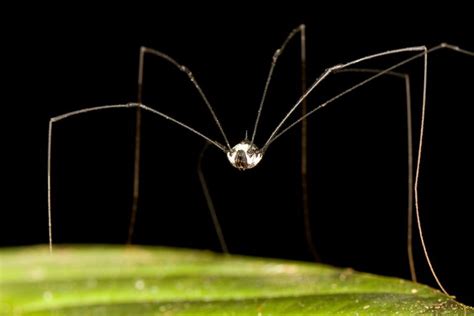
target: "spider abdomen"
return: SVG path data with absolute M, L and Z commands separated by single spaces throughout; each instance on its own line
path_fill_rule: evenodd
M 250 169 L 256 166 L 261 160 L 263 156 L 263 152 L 255 145 L 250 143 L 247 139 L 235 145 L 230 151 L 227 152 L 227 156 L 230 163 L 236 168 L 240 170 L 245 170 Z

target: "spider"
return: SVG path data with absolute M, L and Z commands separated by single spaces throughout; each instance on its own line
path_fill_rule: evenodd
M 418 201 L 418 184 L 422 150 L 426 102 L 428 54 L 441 49 L 447 49 L 474 57 L 474 53 L 449 44 L 443 43 L 434 47 L 418 46 L 407 47 L 380 52 L 329 67 L 307 87 L 305 70 L 306 60 L 306 46 L 305 25 L 301 25 L 291 31 L 279 48 L 274 52 L 258 108 L 254 125 L 250 135 L 246 132 L 243 140 L 232 146 L 213 108 L 194 75 L 188 68 L 163 52 L 146 47 L 140 48 L 138 83 L 138 97 L 137 102 L 123 104 L 107 105 L 85 108 L 53 117 L 49 121 L 47 170 L 48 168 L 48 211 L 49 245 L 50 253 L 53 249 L 51 194 L 51 156 L 54 124 L 70 117 L 91 112 L 121 108 L 136 108 L 136 137 L 134 179 L 132 212 L 129 230 L 129 243 L 132 238 L 139 195 L 139 174 L 141 123 L 142 111 L 150 112 L 184 128 L 206 141 L 209 146 L 215 146 L 225 155 L 231 166 L 241 171 L 256 168 L 266 155 L 269 148 L 276 140 L 298 124 L 302 124 L 302 174 L 303 202 L 305 217 L 306 237 L 314 255 L 318 256 L 311 242 L 311 233 L 308 222 L 308 195 L 305 175 L 307 166 L 306 150 L 307 118 L 316 112 L 353 91 L 382 76 L 393 76 L 401 78 L 405 81 L 407 114 L 408 138 L 408 255 L 412 279 L 416 280 L 412 249 L 412 225 L 413 209 L 415 210 L 416 220 L 424 255 L 432 274 L 442 291 L 447 293 L 436 274 L 429 256 L 422 231 Z M 151 55 L 162 59 L 173 65 L 186 76 L 199 94 L 210 113 L 222 136 L 222 141 L 213 139 L 190 126 L 160 111 L 142 103 L 143 72 L 145 55 Z M 302 95 L 276 125 L 264 143 L 258 146 L 255 141 L 264 104 L 278 59 L 284 52 L 289 42 L 298 35 L 300 35 L 302 76 Z M 397 68 L 419 58 L 423 58 L 423 81 L 419 138 L 416 163 L 413 159 L 413 144 L 412 135 L 410 83 L 408 74 L 396 72 Z M 310 108 L 306 104 L 307 98 L 325 79 L 332 75 L 344 72 L 356 72 L 367 73 L 369 77 L 321 103 Z M 383 69 L 354 68 L 366 61 L 409 52 L 412 56 Z M 222 249 L 227 254 L 228 249 L 224 239 L 204 177 L 199 167 L 199 175 L 206 199 Z M 299 108 L 303 108 L 302 116 L 290 122 L 291 115 Z

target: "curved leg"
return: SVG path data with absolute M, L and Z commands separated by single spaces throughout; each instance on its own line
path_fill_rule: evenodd
M 411 47 L 393 50 L 367 56 L 347 63 L 334 66 L 326 70 L 311 86 L 306 93 L 302 96 L 278 125 L 272 133 L 261 150 L 265 151 L 271 143 L 294 126 L 312 114 L 334 101 L 384 74 L 389 72 L 419 57 L 424 57 L 423 86 L 423 92 L 421 117 L 420 132 L 415 178 L 413 187 L 414 191 L 415 205 L 415 211 L 418 230 L 425 258 L 432 274 L 439 287 L 445 294 L 449 295 L 442 285 L 435 272 L 428 253 L 426 245 L 424 240 L 420 217 L 418 193 L 418 188 L 423 142 L 424 124 L 426 104 L 427 68 L 427 59 L 428 53 L 438 50 L 442 48 L 447 48 L 474 57 L 474 53 L 449 44 L 443 43 L 429 50 L 424 46 Z M 328 76 L 350 66 L 354 65 L 363 61 L 394 54 L 413 51 L 421 51 L 423 52 L 404 60 L 361 82 L 346 90 L 316 107 L 281 131 L 280 130 L 285 122 L 294 111 L 319 83 Z
M 139 103 L 130 103 L 126 104 L 110 105 L 87 108 L 67 113 L 51 118 L 49 122 L 48 137 L 48 148 L 47 171 L 47 178 L 48 220 L 49 248 L 51 254 L 52 252 L 53 237 L 52 230 L 52 216 L 51 193 L 51 161 L 53 124 L 64 119 L 81 114 L 109 109 L 124 108 L 139 108 L 151 112 L 164 118 L 187 129 L 193 133 L 201 137 L 224 152 L 227 150 L 225 146 L 216 141 L 212 140 L 208 137 L 189 126 L 161 112 Z
M 172 64 L 188 76 L 189 80 L 193 85 L 198 92 L 205 103 L 219 129 L 220 132 L 223 137 L 227 149 L 231 150 L 231 147 L 227 137 L 219 120 L 206 96 L 195 78 L 192 72 L 185 66 L 179 63 L 168 55 L 157 50 L 145 47 L 142 46 L 140 52 L 139 78 L 138 81 L 138 95 L 139 103 L 141 103 L 142 93 L 143 80 L 144 62 L 144 54 L 147 53 L 161 58 L 167 61 Z
M 269 71 L 267 77 L 258 110 L 251 139 L 251 144 L 255 143 L 254 142 L 260 118 L 263 107 L 271 80 L 273 76 L 273 72 L 279 57 L 284 51 L 287 45 L 296 34 L 300 32 L 301 54 L 301 75 L 302 93 L 306 92 L 306 49 L 305 26 L 306 25 L 302 24 L 291 31 L 282 44 L 274 53 Z M 304 228 L 307 244 L 311 254 L 316 261 L 321 261 L 314 245 L 310 224 L 309 199 L 308 191 L 307 170 L 307 122 L 303 119 L 301 145 L 301 176 L 302 198 L 304 221 Z M 205 148 L 199 157 L 198 172 L 200 178 L 201 184 L 214 224 L 217 233 L 219 237 L 222 249 L 227 252 L 225 244 L 219 224 L 215 213 L 215 209 L 210 196 L 201 166 L 202 161 L 205 150 Z M 303 100 L 302 107 L 302 115 L 306 115 L 306 100 Z M 142 73 L 140 71 L 139 78 L 139 82 L 141 82 Z M 141 93 L 141 84 L 139 84 L 139 90 Z
M 279 57 L 284 51 L 286 47 L 293 37 L 300 31 L 301 36 L 302 46 L 305 50 L 305 35 L 304 37 L 305 30 L 305 26 L 306 25 L 302 24 L 296 28 L 292 30 L 283 43 L 274 53 L 272 58 L 272 62 L 268 73 L 263 92 L 262 96 L 257 113 L 256 119 L 250 142 L 250 145 L 253 145 L 258 127 L 261 114 L 268 90 L 271 80 L 273 76 L 273 72 L 276 65 Z M 302 52 L 302 57 L 305 57 L 305 53 Z
M 445 48 L 474 57 L 474 52 L 468 51 L 447 43 L 443 43 L 439 45 L 402 61 L 390 67 L 385 69 L 380 72 L 344 91 L 312 109 L 306 114 L 293 122 L 283 129 L 282 127 L 289 117 L 304 100 L 320 82 L 330 74 L 334 74 L 341 71 L 346 67 L 351 66 L 359 62 L 386 55 L 408 51 L 417 51 L 417 49 L 410 48 L 394 50 L 382 53 L 372 55 L 344 64 L 337 65 L 327 69 L 300 98 L 274 130 L 261 150 L 266 150 L 274 141 L 296 125 L 301 122 L 309 116 L 320 110 L 329 104 L 347 94 L 363 86 L 369 82 L 387 73 L 391 72 L 395 69 L 416 59 L 423 56 L 427 56 L 427 54 L 443 48 Z M 427 47 L 422 46 L 424 51 Z M 425 104 L 424 100 L 422 103 Z
M 198 91 L 210 112 L 224 139 L 226 145 L 229 150 L 231 149 L 230 144 L 219 120 L 206 96 L 190 70 L 185 66 L 180 64 L 175 60 L 169 56 L 157 50 L 142 46 L 140 49 L 137 96 L 137 102 L 141 104 L 142 102 L 143 81 L 144 65 L 144 58 L 147 53 L 161 58 L 176 66 L 178 69 L 186 74 L 193 85 Z M 128 233 L 127 244 L 131 244 L 132 240 L 138 207 L 139 193 L 140 152 L 141 140 L 141 108 L 137 106 L 136 113 L 135 148 L 134 165 L 134 178 L 133 183 L 132 206 Z
M 410 274 L 412 281 L 417 282 L 417 279 L 413 253 L 413 141 L 412 118 L 411 99 L 410 78 L 408 74 L 390 71 L 384 74 L 404 79 L 406 102 L 407 133 L 408 178 L 407 209 L 407 252 Z M 335 72 L 338 73 L 354 72 L 369 73 L 379 73 L 383 71 L 379 69 L 350 68 Z
M 305 237 L 308 248 L 315 262 L 321 262 L 321 258 L 316 248 L 313 237 L 313 231 L 311 227 L 311 223 L 309 203 L 308 182 L 308 124 L 305 118 L 301 123 L 301 163 L 300 167 L 301 171 L 301 183 L 302 197 L 303 217 Z M 305 25 L 301 25 L 300 28 L 301 60 L 301 91 L 302 95 L 306 91 L 307 87 L 306 64 L 306 36 Z M 303 117 L 307 112 L 307 98 L 302 103 L 302 107 L 301 111 Z
M 140 169 L 141 139 L 141 108 L 137 107 L 136 111 L 135 132 L 134 164 L 133 183 L 132 202 L 132 206 L 128 231 L 127 244 L 128 245 L 132 244 L 137 212 L 138 211 L 139 193 L 139 188 L 140 184 L 139 180 L 140 176 Z M 139 62 L 138 87 L 137 92 L 137 102 L 142 103 L 143 70 L 144 64 L 144 52 L 143 48 L 140 49 Z
M 307 173 L 307 159 L 308 155 L 307 150 L 307 122 L 304 118 L 302 122 L 301 137 L 301 166 L 300 164 L 301 176 L 302 204 L 303 212 L 303 219 L 305 238 L 309 251 L 316 262 L 320 262 L 321 260 L 314 244 L 312 233 L 309 208 L 308 180 Z M 296 28 L 292 30 L 283 43 L 274 53 L 268 75 L 265 84 L 262 96 L 258 110 L 250 143 L 254 145 L 254 142 L 261 115 L 268 90 L 273 74 L 274 69 L 277 63 L 279 57 L 284 51 L 286 47 L 293 37 L 300 32 L 301 61 L 301 81 L 302 93 L 306 92 L 306 44 L 305 25 L 301 24 Z M 302 101 L 302 117 L 307 113 L 307 104 L 306 99 Z
M 205 153 L 209 147 L 209 143 L 206 142 L 199 156 L 198 160 L 197 171 L 200 182 L 207 205 L 210 212 L 214 227 L 222 250 L 224 254 L 229 254 L 228 248 L 217 216 L 212 198 L 209 191 L 205 177 L 203 172 L 202 165 L 203 158 Z

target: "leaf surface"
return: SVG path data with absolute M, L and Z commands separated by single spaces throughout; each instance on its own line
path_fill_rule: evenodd
M 457 302 L 440 292 L 427 286 L 400 279 L 356 272 L 350 269 L 342 269 L 318 264 L 237 256 L 226 256 L 205 251 L 135 246 L 131 247 L 104 245 L 84 246 L 56 246 L 53 255 L 49 255 L 47 247 L 39 246 L 0 249 L 0 310 L 6 315 L 184 315 L 188 314 L 251 315 L 289 315 L 336 314 L 340 315 L 423 314 L 474 314 L 474 309 Z

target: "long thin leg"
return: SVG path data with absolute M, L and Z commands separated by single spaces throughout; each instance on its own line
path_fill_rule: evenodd
M 131 245 L 133 237 L 137 213 L 138 209 L 139 193 L 139 189 L 140 181 L 139 183 L 140 173 L 140 169 L 141 137 L 141 108 L 138 107 L 136 111 L 135 136 L 134 162 L 133 183 L 132 204 L 132 208 L 130 218 L 128 233 L 127 241 L 127 245 Z
M 273 74 L 274 69 L 277 63 L 279 57 L 283 52 L 290 41 L 298 32 L 304 33 L 305 25 L 301 24 L 300 26 L 292 30 L 283 43 L 274 53 L 272 58 L 272 62 L 268 73 L 263 92 L 259 107 L 257 113 L 256 120 L 254 126 L 250 143 L 250 146 L 253 146 L 255 138 L 261 114 L 268 90 Z M 303 40 L 304 36 L 303 34 L 301 38 Z
M 316 262 L 320 262 L 321 260 L 319 253 L 317 251 L 314 243 L 311 225 L 309 204 L 308 181 L 308 152 L 307 148 L 308 138 L 308 124 L 306 119 L 301 122 L 301 182 L 304 229 L 306 241 L 308 248 L 313 258 Z M 300 32 L 301 54 L 301 93 L 306 92 L 307 86 L 306 63 L 306 36 L 305 25 L 300 25 Z M 302 103 L 302 116 L 306 115 L 307 111 L 307 98 Z
M 413 138 L 412 121 L 411 98 L 410 79 L 409 75 L 405 73 L 393 72 L 392 71 L 384 74 L 393 76 L 404 79 L 405 88 L 406 104 L 407 132 L 407 151 L 408 181 L 407 190 L 408 188 L 407 199 L 407 251 L 410 273 L 412 281 L 417 282 L 416 272 L 413 253 Z M 379 73 L 383 71 L 379 69 L 350 68 L 338 71 L 337 73 L 353 72 L 372 73 Z
M 442 285 L 434 270 L 433 266 L 429 257 L 423 234 L 420 217 L 418 195 L 418 182 L 420 169 L 423 140 L 424 123 L 426 100 L 427 72 L 427 59 L 428 53 L 443 48 L 447 48 L 467 55 L 474 56 L 474 53 L 449 44 L 443 43 L 427 51 L 425 46 L 403 48 L 389 51 L 367 56 L 347 63 L 334 66 L 326 70 L 313 84 L 308 90 L 297 102 L 274 130 L 265 144 L 261 149 L 265 151 L 271 143 L 294 126 L 318 110 L 324 107 L 328 104 L 348 93 L 351 92 L 382 75 L 415 59 L 424 56 L 423 87 L 422 112 L 418 153 L 414 186 L 415 210 L 418 230 L 425 258 L 432 274 L 438 285 L 445 294 L 449 295 Z M 279 131 L 284 123 L 292 113 L 320 82 L 330 74 L 363 61 L 387 55 L 411 51 L 421 51 L 423 52 L 402 61 L 363 81 L 346 90 L 318 106 L 291 124 L 280 132 Z
M 315 111 L 323 107 L 346 94 L 362 86 L 387 72 L 391 71 L 396 68 L 412 60 L 421 56 L 426 55 L 427 50 L 425 46 L 418 46 L 416 47 L 411 47 L 393 50 L 388 51 L 371 55 L 352 61 L 346 63 L 333 66 L 325 70 L 322 74 L 299 99 L 296 103 L 284 117 L 273 131 L 262 148 L 262 151 L 266 151 L 269 145 L 280 136 L 288 129 L 292 127 L 292 124 L 281 132 L 279 132 L 283 125 L 291 115 L 302 103 L 315 88 L 325 79 L 330 75 L 341 69 L 347 68 L 355 64 L 368 60 L 388 55 L 409 52 L 416 52 L 423 51 L 423 52 L 401 62 L 367 79 L 337 95 L 306 114 L 295 122 L 300 122 Z
M 220 225 L 214 205 L 210 192 L 207 185 L 207 182 L 204 175 L 202 167 L 202 163 L 204 155 L 209 146 L 209 142 L 206 142 L 199 156 L 197 170 L 200 182 L 207 205 L 210 212 L 214 227 L 222 250 L 224 254 L 229 254 L 228 248 Z
M 142 109 L 158 115 L 172 122 L 181 126 L 204 139 L 208 142 L 215 146 L 225 153 L 228 149 L 226 147 L 218 142 L 213 140 L 189 126 L 161 112 L 139 103 L 131 103 L 127 104 L 110 105 L 87 108 L 67 113 L 51 118 L 49 122 L 48 135 L 48 145 L 47 176 L 48 220 L 49 250 L 52 254 L 53 235 L 52 232 L 52 216 L 51 193 L 51 165 L 53 124 L 57 122 L 73 116 L 90 112 L 109 109 L 122 108 L 134 108 L 138 107 Z
M 419 207 L 419 198 L 418 191 L 419 179 L 421 160 L 422 149 L 423 143 L 424 123 L 425 119 L 425 107 L 423 106 L 422 110 L 419 140 L 416 167 L 416 171 L 414 185 L 415 209 L 418 230 L 422 246 L 423 251 L 428 265 L 438 285 L 445 294 L 450 295 L 444 288 L 438 278 L 435 272 L 432 264 L 428 254 L 427 248 L 425 244 L 421 223 Z M 459 47 L 443 43 L 438 46 L 432 49 L 431 52 L 440 48 L 447 48 L 474 57 L 474 52 L 469 51 L 461 49 Z M 425 78 L 423 94 L 423 104 L 425 105 L 426 102 L 426 53 L 425 56 Z
M 223 137 L 227 149 L 231 150 L 231 147 L 227 137 L 219 120 L 206 96 L 195 78 L 193 74 L 187 67 L 183 65 L 178 63 L 177 61 L 166 54 L 154 49 L 149 48 L 145 47 L 141 47 L 141 51 L 140 52 L 142 56 L 146 53 L 159 57 L 169 62 L 187 75 L 190 81 L 199 93 L 201 97 L 205 103 L 215 122 L 220 132 Z M 139 94 L 141 99 L 142 88 L 143 82 L 143 73 L 144 67 L 143 56 L 141 58 L 140 68 L 139 75 Z
M 129 246 L 132 242 L 138 208 L 139 194 L 139 186 L 140 170 L 141 136 L 141 108 L 137 106 L 136 112 L 135 135 L 134 169 L 133 178 L 132 208 L 131 212 L 128 232 L 127 243 Z M 140 50 L 139 65 L 138 81 L 137 98 L 137 102 L 141 104 L 142 102 L 143 71 L 144 61 L 144 50 L 142 46 Z
M 297 102 L 290 111 L 278 125 L 272 133 L 261 150 L 266 150 L 269 146 L 273 142 L 293 127 L 301 122 L 309 116 L 320 110 L 329 104 L 347 94 L 363 86 L 369 82 L 399 67 L 425 55 L 440 49 L 445 48 L 474 57 L 474 52 L 469 51 L 447 43 L 443 43 L 424 52 L 415 55 L 398 63 L 363 81 L 340 93 L 314 108 L 305 115 L 297 119 L 282 130 L 281 129 L 284 123 L 302 102 L 322 80 L 328 76 L 342 70 L 345 67 L 351 66 L 359 62 L 393 53 L 399 53 L 405 50 L 405 49 L 390 51 L 369 56 L 344 64 L 337 65 L 326 70 L 313 84 L 307 91 Z M 415 48 L 411 51 L 417 51 Z M 421 46 L 425 49 L 427 47 Z
M 413 177 L 413 143 L 412 122 L 411 99 L 410 79 L 408 74 L 404 74 L 406 95 L 407 119 L 407 144 L 408 148 L 407 152 L 408 156 L 408 201 L 407 224 L 407 252 L 409 264 L 411 279 L 415 282 L 417 282 L 416 270 L 415 268 L 413 250 L 413 184 L 414 186 Z
M 301 24 L 300 26 L 292 30 L 283 43 L 275 52 L 273 56 L 271 66 L 265 84 L 264 89 L 257 114 L 256 120 L 252 134 L 251 145 L 255 142 L 254 141 L 259 121 L 270 83 L 272 78 L 274 69 L 277 63 L 278 57 L 282 54 L 290 40 L 299 32 L 301 36 L 301 50 L 302 92 L 306 92 L 306 52 L 305 29 L 305 25 Z M 309 249 L 316 261 L 320 260 L 312 240 L 309 216 L 307 181 L 307 149 L 306 145 L 307 137 L 306 125 L 302 133 L 302 159 L 301 163 L 302 177 L 302 189 L 305 231 L 306 238 Z M 201 166 L 204 153 L 207 147 L 207 144 L 199 156 L 198 169 L 198 173 L 201 184 L 214 224 L 223 252 L 228 253 L 227 249 L 214 207 Z M 306 114 L 306 101 L 304 101 L 302 115 Z
M 279 57 L 284 51 L 286 47 L 291 40 L 298 32 L 300 33 L 301 53 L 301 77 L 302 93 L 306 92 L 306 49 L 305 26 L 306 25 L 302 24 L 292 30 L 282 44 L 274 53 L 269 71 L 267 77 L 258 110 L 250 143 L 251 147 L 254 143 L 261 115 L 271 80 Z M 304 228 L 306 241 L 311 254 L 316 261 L 320 261 L 320 257 L 316 250 L 313 240 L 310 224 L 310 220 L 307 173 L 307 123 L 305 119 L 302 126 L 301 147 L 301 175 L 302 201 L 304 221 Z M 306 100 L 303 100 L 302 105 L 302 117 L 306 114 L 307 109 Z
M 146 53 L 159 57 L 169 62 L 178 68 L 178 69 L 186 74 L 197 90 L 208 108 L 223 137 L 227 147 L 230 151 L 230 144 L 219 120 L 206 96 L 190 70 L 185 66 L 180 64 L 175 60 L 169 56 L 157 50 L 142 46 L 140 49 L 139 66 L 138 77 L 137 102 L 141 104 L 142 102 L 143 81 L 144 65 L 144 58 Z M 128 233 L 127 244 L 131 244 L 132 240 L 138 207 L 139 193 L 139 181 L 140 159 L 141 127 L 141 108 L 137 106 L 136 113 L 135 149 L 134 166 L 133 195 L 132 196 L 132 209 L 131 213 Z

